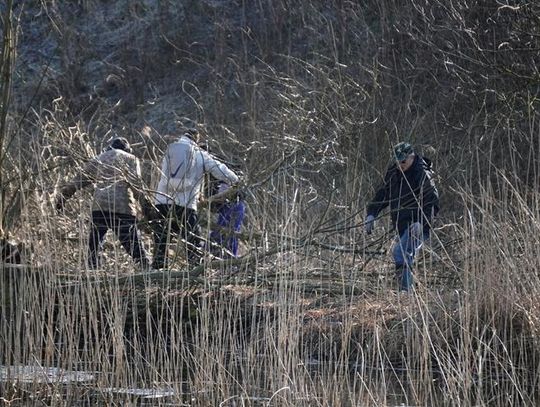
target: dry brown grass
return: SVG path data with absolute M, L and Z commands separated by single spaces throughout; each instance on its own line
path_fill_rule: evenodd
M 253 2 L 202 1 L 189 6 L 181 2 L 75 2 L 27 1 L 23 11 L 16 5 L 13 20 L 18 28 L 16 64 L 7 72 L 5 52 L 1 72 L 15 75 L 9 100 L 0 108 L 9 132 L 0 131 L 2 226 L 29 248 L 28 267 L 1 267 L 0 365 L 41 368 L 26 382 L 12 372 L 2 378 L 0 397 L 68 406 L 77 400 L 120 404 L 137 399 L 128 389 L 168 389 L 174 394 L 151 402 L 211 406 L 285 406 L 476 405 L 534 405 L 537 401 L 539 312 L 535 299 L 540 289 L 538 243 L 540 219 L 538 140 L 538 7 L 535 2 L 503 5 L 493 1 L 345 1 Z M 80 193 L 69 203 L 66 216 L 58 216 L 51 205 L 58 184 L 78 171 L 83 161 L 101 150 L 114 130 L 128 137 L 143 160 L 150 194 L 155 184 L 155 168 L 167 144 L 178 129 L 177 120 L 197 123 L 207 135 L 208 148 L 244 172 L 250 207 L 243 248 L 252 261 L 235 274 L 226 267 L 204 268 L 198 278 L 166 273 L 160 278 L 133 278 L 132 262 L 111 239 L 106 243 L 107 265 L 99 274 L 84 269 L 89 193 Z M 386 166 L 389 145 L 408 138 L 435 161 L 443 208 L 430 244 L 418 260 L 416 293 L 407 297 L 394 292 L 385 223 L 374 238 L 365 237 L 360 226 L 365 205 Z M 44 384 L 48 366 L 93 374 L 88 384 L 65 383 L 53 373 Z

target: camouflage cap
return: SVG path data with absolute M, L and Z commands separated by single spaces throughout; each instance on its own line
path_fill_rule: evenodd
M 414 153 L 414 150 L 411 144 L 406 142 L 400 142 L 394 147 L 393 152 L 395 160 L 399 161 L 403 161 L 404 160 L 410 155 Z

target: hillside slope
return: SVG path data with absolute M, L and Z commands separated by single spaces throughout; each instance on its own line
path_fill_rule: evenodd
M 404 138 L 421 145 L 433 145 L 442 155 L 441 165 L 443 170 L 471 157 L 460 155 L 475 148 L 490 149 L 493 143 L 495 154 L 515 148 L 521 153 L 520 142 L 528 141 L 528 121 L 536 106 L 538 49 L 538 7 L 535 3 L 501 6 L 496 1 L 430 2 L 411 0 L 398 5 L 391 1 L 242 2 L 230 0 L 176 1 L 127 0 L 111 2 L 95 1 L 61 2 L 26 1 L 15 5 L 15 15 L 20 18 L 12 109 L 14 116 L 31 107 L 38 112 L 63 108 L 71 120 L 82 120 L 93 137 L 100 138 L 111 128 L 125 130 L 135 140 L 145 124 L 162 134 L 176 131 L 175 120 L 186 118 L 206 127 L 215 143 L 245 159 L 245 149 L 257 141 L 278 155 L 284 150 L 309 150 L 317 158 L 345 153 L 351 163 L 359 153 L 378 168 L 384 168 L 387 145 Z M 510 131 L 514 132 L 512 141 L 497 140 Z M 29 127 L 36 123 L 28 116 Z

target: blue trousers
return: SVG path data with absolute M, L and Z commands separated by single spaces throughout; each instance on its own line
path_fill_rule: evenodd
M 396 277 L 398 281 L 399 289 L 403 291 L 409 291 L 413 285 L 413 269 L 414 259 L 419 250 L 422 246 L 424 242 L 428 240 L 430 234 L 428 229 L 424 229 L 421 223 L 417 222 L 409 225 L 397 238 L 392 252 L 396 270 Z
M 209 237 L 210 242 L 214 244 L 210 246 L 214 248 L 212 251 L 219 256 L 225 258 L 238 256 L 238 250 L 239 240 L 235 233 L 241 230 L 242 225 L 245 214 L 245 205 L 243 201 L 239 200 L 236 202 L 227 202 L 220 205 L 217 210 L 218 218 L 217 222 L 219 229 L 212 230 Z

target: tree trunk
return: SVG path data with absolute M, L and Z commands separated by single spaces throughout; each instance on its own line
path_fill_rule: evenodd
M 12 22 L 13 14 L 13 0 L 7 0 L 6 9 L 3 19 L 3 35 L 2 50 L 0 64 L 0 236 L 4 236 L 5 212 L 6 189 L 4 165 L 6 154 L 6 150 L 10 143 L 10 139 L 8 121 L 8 116 L 11 93 L 12 78 L 15 56 L 15 39 L 14 30 Z

